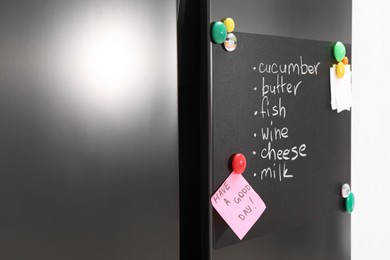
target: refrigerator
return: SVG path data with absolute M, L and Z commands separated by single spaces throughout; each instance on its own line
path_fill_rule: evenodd
M 32 1 L 0 1 L 0 214 L 0 258 L 10 260 L 113 259 L 179 259 L 179 199 L 177 78 L 176 17 L 177 4 L 175 0 L 152 1 L 107 1 L 60 1 L 42 0 Z
M 341 96 L 337 97 L 333 90 L 340 91 L 331 82 L 337 76 L 335 69 L 346 66 L 346 74 L 341 78 L 349 89 L 350 96 L 352 62 L 351 43 L 352 1 L 267 0 L 261 1 L 232 1 L 228 0 L 182 1 L 179 6 L 178 26 L 180 167 L 182 259 L 189 259 L 196 251 L 202 260 L 219 260 L 242 259 L 254 260 L 309 259 L 331 259 L 344 260 L 351 259 L 351 221 L 353 217 L 353 203 L 342 192 L 344 184 L 349 185 L 348 195 L 354 191 L 351 185 L 351 110 L 348 104 L 343 108 Z M 200 235 L 200 242 L 195 244 L 189 240 L 195 234 Z M 343 47 L 342 58 L 337 52 L 340 43 Z M 303 153 L 294 152 L 302 149 Z

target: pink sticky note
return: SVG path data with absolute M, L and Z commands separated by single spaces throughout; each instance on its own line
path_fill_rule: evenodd
M 231 173 L 225 181 L 214 194 L 211 198 L 212 205 L 239 238 L 241 240 L 252 227 L 266 209 L 266 205 L 260 197 L 241 174 Z

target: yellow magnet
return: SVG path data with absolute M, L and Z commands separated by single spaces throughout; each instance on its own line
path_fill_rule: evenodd
M 222 21 L 225 25 L 227 29 L 228 34 L 229 33 L 233 32 L 235 27 L 235 23 L 233 19 L 231 18 L 226 18 L 222 19 Z
M 343 77 L 345 73 L 345 64 L 343 62 L 339 62 L 336 67 L 336 76 L 339 78 L 343 78 Z

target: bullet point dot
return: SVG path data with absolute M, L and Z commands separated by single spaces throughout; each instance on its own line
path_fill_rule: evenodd
M 256 151 L 253 151 L 253 155 L 256 155 Z
M 253 67 L 253 70 L 256 70 L 256 67 Z
M 258 111 L 256 111 L 255 110 L 254 115 L 257 115 Z

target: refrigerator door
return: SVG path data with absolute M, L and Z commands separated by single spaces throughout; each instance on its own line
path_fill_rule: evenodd
M 176 0 L 84 1 L 75 0 L 65 1 L 39 0 L 35 1 L 3 0 L 0 10 L 0 258 L 10 260 L 66 260 L 179 259 L 179 207 L 176 25 Z
M 254 259 L 279 260 L 287 259 L 312 260 L 332 259 L 343 260 L 350 259 L 350 232 L 351 216 L 342 211 L 342 199 L 338 192 L 338 186 L 329 185 L 329 193 L 336 202 L 335 207 L 326 214 L 319 213 L 315 219 L 268 233 L 264 229 L 273 230 L 278 220 L 270 218 L 267 226 L 255 226 L 244 241 L 240 241 L 228 227 L 219 214 L 211 206 L 208 217 L 209 244 L 205 245 L 208 251 L 207 257 L 213 260 Z M 249 53 L 255 49 L 243 44 L 239 39 L 255 38 L 247 34 L 264 35 L 264 41 L 259 41 L 255 48 L 266 46 L 269 50 L 266 40 L 275 36 L 281 39 L 297 39 L 306 45 L 306 40 L 316 42 L 331 42 L 342 41 L 347 45 L 351 44 L 351 25 L 352 1 L 316 1 L 304 0 L 290 1 L 284 0 L 250 1 L 210 0 L 205 18 L 209 27 L 214 22 L 230 16 L 236 21 L 234 33 L 238 34 L 237 47 Z M 242 124 L 240 129 L 232 128 L 229 119 L 235 117 L 234 113 L 245 108 L 245 101 L 230 104 L 228 120 L 222 120 L 220 104 L 228 104 L 234 92 L 235 100 L 244 99 L 239 89 L 250 86 L 253 92 L 253 86 L 244 81 L 241 86 L 233 76 L 240 77 L 241 70 L 233 71 L 231 76 L 225 73 L 226 80 L 218 80 L 219 71 L 228 70 L 229 64 L 240 63 L 247 65 L 246 61 L 241 61 L 239 57 L 223 64 L 217 60 L 222 55 L 233 57 L 227 50 L 224 55 L 218 46 L 211 44 L 208 60 L 208 66 L 209 102 L 209 150 L 208 164 L 209 180 L 208 200 L 223 182 L 222 174 L 228 175 L 228 155 L 233 154 L 234 148 L 228 153 L 222 154 L 233 146 L 248 150 L 248 170 L 253 166 L 255 151 L 249 150 L 255 148 L 240 147 L 243 143 L 232 143 L 228 136 L 215 131 L 217 129 L 229 132 L 238 140 L 246 130 L 244 120 L 246 116 L 237 117 L 237 124 Z M 341 157 L 347 159 L 331 167 L 335 171 L 341 170 L 350 180 L 350 116 L 341 124 L 337 124 L 345 135 L 347 146 L 340 145 L 346 152 Z M 287 200 L 280 201 L 282 209 L 286 214 L 285 218 L 296 216 L 307 209 L 292 206 L 295 202 L 303 207 L 306 198 L 303 191 L 301 197 L 292 204 Z M 254 184 L 260 180 L 260 171 L 251 171 L 244 174 L 246 178 Z M 288 46 L 276 45 L 274 51 L 276 57 L 287 50 Z M 294 194 L 294 184 L 291 187 L 282 182 L 285 188 L 280 191 Z M 280 205 L 269 203 L 265 214 L 273 214 L 273 207 Z M 324 195 L 315 193 L 311 187 L 307 187 L 307 196 L 314 194 L 319 198 Z M 264 190 L 271 187 L 272 179 L 262 183 Z M 313 204 L 312 210 L 320 209 L 321 205 Z M 285 56 L 273 62 L 284 62 Z M 234 87 L 230 88 L 228 84 L 235 82 Z M 247 68 L 250 73 L 254 65 Z M 278 196 L 275 191 L 273 200 Z M 248 95 L 248 104 L 252 97 Z M 293 128 L 290 135 L 294 136 Z M 256 232 L 263 235 L 256 236 Z M 261 216 L 258 222 L 263 221 Z M 317 138 L 322 138 L 318 133 Z M 224 161 L 218 160 L 223 157 Z M 252 58 L 247 55 L 248 60 Z M 231 90 L 230 94 L 225 92 Z

